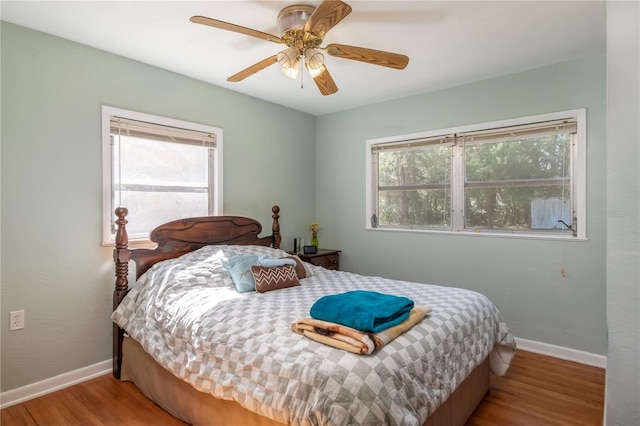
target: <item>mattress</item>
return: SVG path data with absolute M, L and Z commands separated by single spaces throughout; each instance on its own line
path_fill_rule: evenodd
M 284 251 L 258 246 L 208 246 L 178 258 L 158 263 L 140 278 L 113 314 L 113 320 L 151 356 L 169 372 L 198 390 L 224 400 L 232 400 L 249 410 L 278 422 L 289 424 L 320 424 L 324 425 L 361 424 L 419 425 L 447 399 L 470 373 L 489 356 L 494 373 L 503 375 L 515 350 L 514 338 L 496 307 L 484 295 L 468 290 L 365 276 L 308 265 L 313 276 L 301 280 L 298 286 L 262 293 L 253 292 L 239 293 L 222 263 L 223 259 L 245 254 L 265 254 L 275 257 L 287 256 Z M 417 304 L 431 306 L 432 313 L 406 332 L 371 355 L 359 355 L 326 346 L 291 331 L 292 322 L 309 315 L 310 306 L 322 296 L 357 289 L 409 297 Z

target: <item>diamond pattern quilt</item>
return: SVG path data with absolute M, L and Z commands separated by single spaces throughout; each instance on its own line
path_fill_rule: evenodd
M 246 408 L 280 422 L 296 425 L 419 425 L 444 402 L 472 370 L 491 354 L 491 369 L 498 374 L 504 374 L 515 350 L 514 338 L 496 307 L 484 295 L 468 290 L 365 276 L 308 265 L 313 276 L 299 280 L 301 285 L 262 293 L 254 292 L 238 293 L 222 264 L 221 259 L 241 254 L 267 254 L 274 257 L 285 257 L 287 253 L 277 249 L 255 246 L 208 246 L 178 258 L 158 263 L 138 280 L 111 318 L 143 347 L 158 363 L 199 390 L 223 399 L 235 400 Z M 418 305 L 429 305 L 433 311 L 412 328 L 371 355 L 360 355 L 327 346 L 293 332 L 290 327 L 293 322 L 309 315 L 310 306 L 322 296 L 351 290 L 369 290 L 411 298 Z

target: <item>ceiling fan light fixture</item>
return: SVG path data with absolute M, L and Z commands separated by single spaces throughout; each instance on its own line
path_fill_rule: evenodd
M 290 47 L 282 51 L 277 54 L 277 60 L 283 70 L 288 69 L 292 67 L 296 61 L 299 61 L 299 57 L 298 50 L 294 47 Z
M 314 11 L 315 7 L 307 5 L 293 5 L 284 8 L 279 12 L 277 20 L 277 26 L 280 34 L 285 34 L 287 31 L 303 29 L 307 21 Z
M 286 68 L 285 67 L 281 67 L 281 72 L 282 70 L 283 74 L 292 79 L 296 79 L 298 75 L 300 68 L 300 61 L 301 60 L 297 59 L 296 60 L 292 62 L 291 66 Z
M 307 68 L 311 77 L 315 79 L 318 76 L 323 73 L 326 69 L 324 65 L 323 65 L 318 68 L 310 68 L 307 62 Z
M 324 67 L 324 57 L 320 51 L 314 48 L 307 48 L 304 53 L 306 60 L 306 64 L 309 69 L 318 69 Z

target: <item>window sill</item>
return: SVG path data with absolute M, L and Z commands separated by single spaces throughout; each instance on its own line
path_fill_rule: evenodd
M 509 239 L 539 240 L 550 241 L 569 241 L 573 242 L 582 241 L 588 241 L 587 237 L 574 237 L 569 233 L 557 235 L 555 234 L 520 234 L 503 232 L 483 231 L 476 232 L 474 231 L 453 231 L 445 230 L 423 229 L 409 229 L 387 228 L 381 227 L 375 228 L 369 227 L 364 228 L 366 231 L 383 232 L 418 233 L 425 234 L 448 235 L 475 237 L 504 238 Z

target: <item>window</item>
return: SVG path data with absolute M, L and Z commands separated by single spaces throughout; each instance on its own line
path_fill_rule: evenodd
M 151 230 L 161 224 L 179 218 L 222 214 L 222 129 L 156 116 L 103 106 L 102 111 L 103 143 L 103 244 L 113 243 L 115 235 L 115 209 L 119 206 L 127 207 L 129 223 L 127 229 L 130 240 L 146 240 Z
M 585 110 L 571 111 L 367 141 L 367 228 L 421 231 L 471 232 L 482 234 L 572 238 L 585 238 Z

